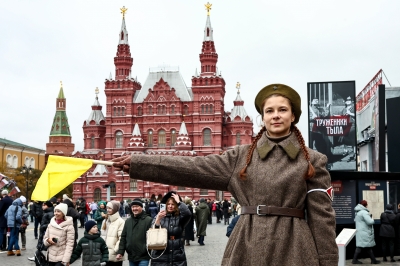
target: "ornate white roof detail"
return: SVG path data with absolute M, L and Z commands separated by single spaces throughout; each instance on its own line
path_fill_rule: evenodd
M 210 17 L 211 16 L 207 15 L 206 26 L 205 24 L 204 35 L 204 40 L 202 41 L 213 41 L 213 30 L 211 24 Z
M 197 69 L 196 67 L 195 74 L 194 76 L 197 77 L 199 76 L 198 73 Z
M 104 175 L 109 173 L 109 171 L 108 171 L 106 166 L 105 165 L 97 164 L 95 168 L 92 173 L 92 175 L 101 174 L 99 175 Z
M 160 81 L 161 77 L 169 85 L 171 89 L 175 89 L 175 94 L 179 97 L 181 101 L 191 101 L 193 100 L 189 90 L 184 81 L 179 71 L 175 69 L 167 69 L 163 68 L 161 71 L 158 67 L 155 71 L 150 71 L 148 76 L 141 89 L 138 94 L 135 94 L 135 98 L 134 103 L 142 103 L 149 93 L 149 89 L 153 89 L 156 83 Z
M 141 133 L 139 127 L 137 123 L 136 122 L 133 130 L 132 135 L 133 136 L 141 136 Z
M 188 134 L 185 123 L 183 120 L 178 134 L 178 136 L 175 145 L 176 149 L 179 150 L 191 150 L 192 148 L 192 144 L 188 135 Z
M 185 123 L 183 120 L 182 122 L 179 133 L 178 134 L 179 136 L 183 135 L 187 136 L 188 134 Z
M 121 30 L 119 36 L 119 44 L 125 44 L 129 45 L 128 40 L 128 33 L 126 28 L 124 16 L 122 20 Z
M 86 124 L 89 125 L 91 121 L 95 121 L 95 125 L 99 125 L 101 121 L 105 121 L 105 118 L 101 110 L 102 108 L 98 100 L 98 89 L 96 89 L 96 97 L 94 102 L 92 106 L 92 110 L 87 120 L 86 119 Z
M 128 150 L 139 151 L 140 151 L 144 150 L 145 144 L 144 146 L 144 142 L 141 136 L 141 132 L 140 131 L 139 126 L 136 122 L 133 130 L 132 135 L 132 136 L 128 145 Z
M 112 73 L 110 71 L 109 80 L 112 80 Z
M 236 85 L 237 90 L 238 88 L 237 95 L 237 96 L 234 102 L 234 106 L 232 110 L 230 115 L 231 121 L 234 121 L 235 118 L 239 116 L 241 119 L 241 121 L 245 121 L 246 117 L 250 117 L 250 121 L 252 121 L 252 119 L 247 113 L 244 107 L 244 102 L 241 97 L 240 94 L 240 85 L 239 81 Z

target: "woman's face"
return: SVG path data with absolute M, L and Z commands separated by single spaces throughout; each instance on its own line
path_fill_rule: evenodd
M 288 99 L 284 97 L 280 96 L 272 96 L 265 100 L 263 108 L 263 121 L 265 125 L 268 132 L 269 136 L 274 137 L 281 137 L 289 134 L 290 130 L 291 124 L 295 119 L 295 117 L 292 111 L 291 105 Z
M 170 199 L 167 203 L 167 212 L 170 213 L 174 212 L 175 210 L 175 202 L 174 204 L 173 200 Z
M 111 215 L 113 210 L 111 209 L 113 208 L 107 207 L 107 214 Z
M 54 212 L 55 219 L 58 220 L 64 219 L 64 215 L 63 212 L 58 209 L 55 209 Z
M 100 204 L 100 208 L 103 209 L 105 208 L 105 205 L 104 204 Z

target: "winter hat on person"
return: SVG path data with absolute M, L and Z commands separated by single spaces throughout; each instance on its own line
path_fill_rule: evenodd
M 25 198 L 22 194 L 20 197 L 20 198 L 22 202 L 22 203 L 26 203 L 26 196 Z
M 1 194 L 4 195 L 8 195 L 8 193 L 9 193 L 7 189 L 3 189 L 5 190 L 2 190 Z
M 359 203 L 365 207 L 367 206 L 367 201 L 365 200 L 363 200 Z
M 85 226 L 86 233 L 87 232 L 91 231 L 89 230 L 91 229 L 95 226 L 97 226 L 97 224 L 94 220 L 90 220 L 86 222 L 84 226 Z
M 71 201 L 73 200 L 70 198 L 69 197 L 67 194 L 63 194 L 63 197 L 62 195 L 63 200 L 67 199 Z
M 63 216 L 67 216 L 68 206 L 68 205 L 64 203 L 61 203 L 57 205 L 54 209 L 55 210 L 59 210 L 65 215 Z
M 114 214 L 119 211 L 120 206 L 120 202 L 113 200 L 109 202 L 108 202 L 106 206 L 112 209 L 112 214 Z
M 143 208 L 143 203 L 141 199 L 137 198 L 135 199 L 131 202 L 131 208 L 134 204 L 135 205 L 139 206 Z
M 201 203 L 205 202 L 205 199 L 204 198 L 200 198 L 199 202 Z
M 53 207 L 53 205 L 51 201 L 44 201 L 46 202 L 42 203 L 48 207 Z

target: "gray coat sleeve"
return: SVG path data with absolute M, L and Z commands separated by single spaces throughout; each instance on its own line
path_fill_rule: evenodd
M 233 149 L 226 152 L 222 155 L 213 155 L 193 157 L 179 156 L 159 156 L 137 155 L 132 155 L 130 169 L 130 178 L 166 184 L 217 190 L 227 191 L 230 180 L 235 168 L 238 159 L 239 149 L 239 145 Z

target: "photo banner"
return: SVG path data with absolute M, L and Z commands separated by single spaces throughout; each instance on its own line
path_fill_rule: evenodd
M 355 81 L 343 81 L 339 82 L 316 82 L 307 84 L 308 106 L 309 128 L 309 140 L 308 147 L 326 155 L 328 159 L 327 169 L 331 171 L 338 170 L 356 171 L 357 167 L 356 130 L 356 112 L 354 98 L 355 100 Z

